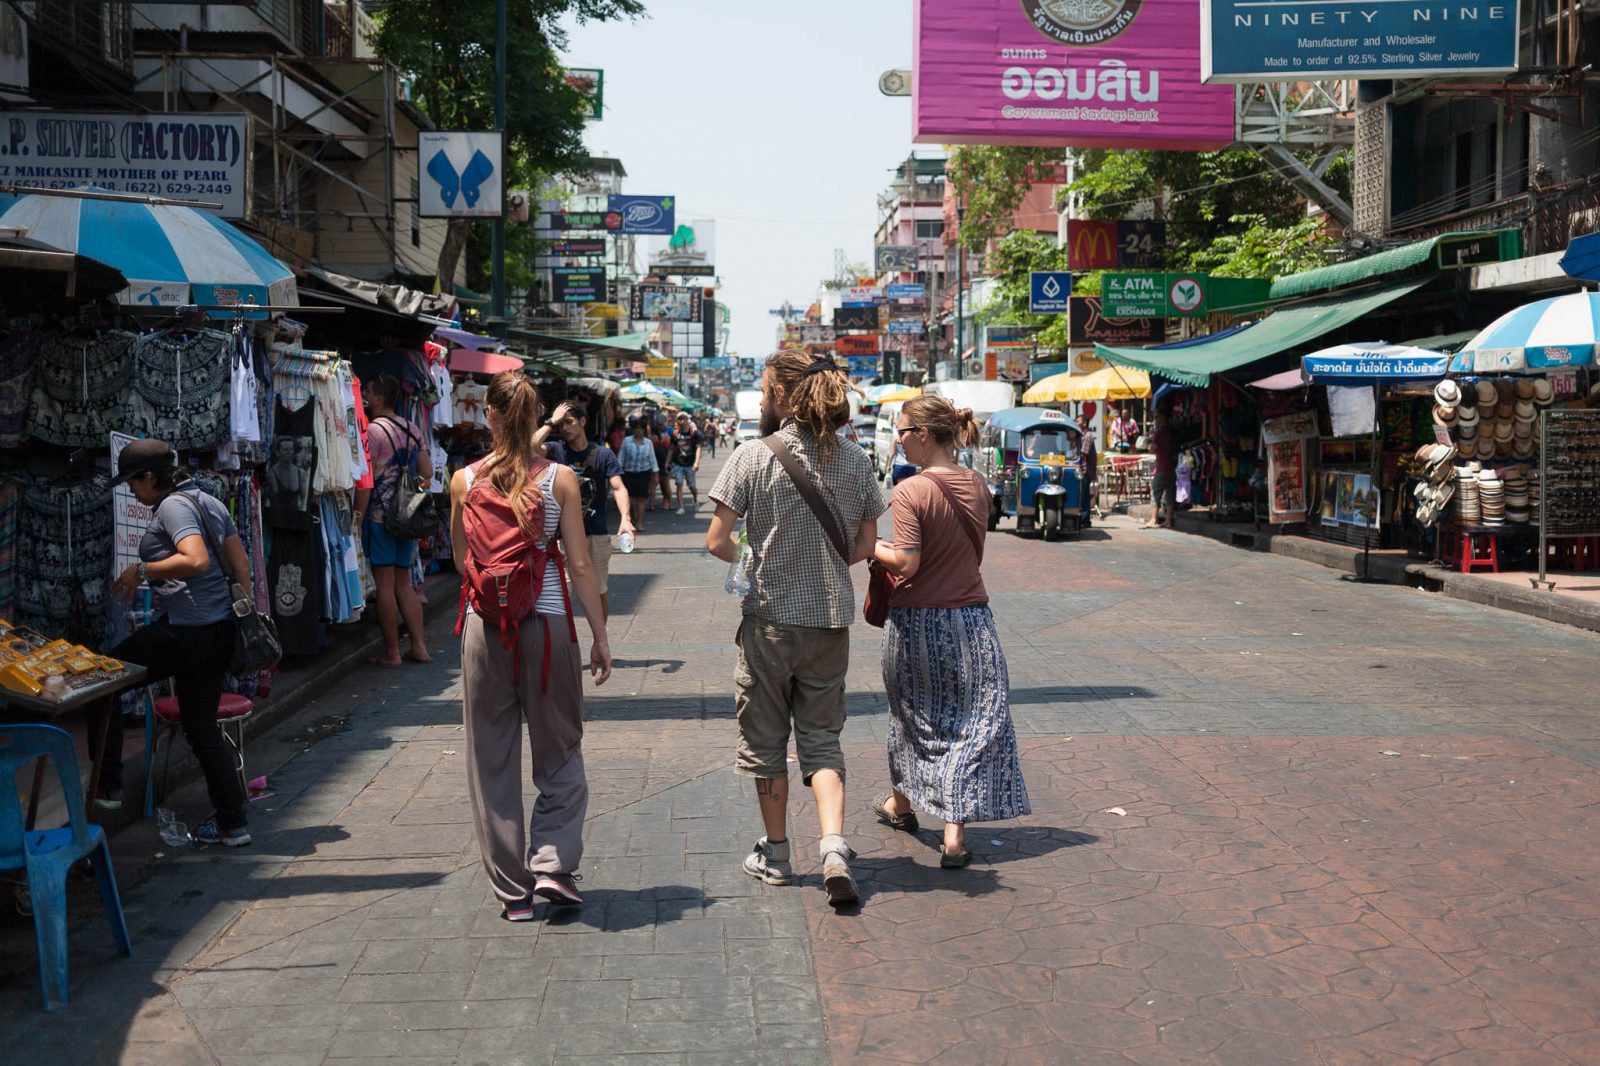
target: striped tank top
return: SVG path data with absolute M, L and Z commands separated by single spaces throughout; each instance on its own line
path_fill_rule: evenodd
M 557 535 L 562 510 L 552 491 L 557 468 L 552 462 L 543 473 L 537 476 L 536 487 L 543 497 L 543 538 L 536 545 L 542 550 Z M 538 599 L 535 606 L 536 613 L 564 616 L 568 613 L 563 592 L 561 570 L 552 559 L 547 564 Z M 470 490 L 475 476 L 475 466 L 470 465 L 465 468 L 467 486 Z

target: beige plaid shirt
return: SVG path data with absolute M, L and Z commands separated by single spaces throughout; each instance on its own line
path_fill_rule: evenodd
M 751 590 L 744 600 L 744 614 L 775 623 L 816 628 L 846 628 L 854 621 L 855 601 L 848 565 L 838 555 L 821 525 L 771 450 L 758 440 L 738 447 L 709 494 L 712 500 L 743 516 L 754 559 L 751 575 Z M 814 437 L 790 421 L 777 434 L 821 488 L 849 544 L 853 545 L 860 523 L 877 518 L 886 509 L 869 459 L 859 446 L 837 439 L 821 478 L 815 477 L 820 465 Z

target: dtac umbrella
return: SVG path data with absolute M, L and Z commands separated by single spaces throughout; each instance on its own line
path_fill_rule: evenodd
M 647 381 L 637 381 L 624 386 L 620 390 L 620 396 L 628 400 L 647 400 L 660 401 L 666 398 L 662 389 Z
M 1563 271 L 1570 277 L 1591 280 L 1600 280 L 1600 233 L 1592 233 L 1572 239 L 1559 262 Z
M 21 196 L 0 215 L 0 226 L 24 228 L 29 238 L 109 264 L 129 280 L 119 299 L 121 303 L 161 307 L 191 304 L 226 304 L 297 305 L 295 274 L 244 233 L 216 215 L 189 207 L 75 196 L 32 194 Z
M 867 390 L 867 402 L 873 404 L 900 402 L 916 398 L 922 394 L 921 389 L 896 383 L 891 383 L 872 387 Z
M 1506 313 L 1471 339 L 1454 358 L 1451 369 L 1463 372 L 1493 372 L 1593 366 L 1600 361 L 1600 293 L 1582 292 L 1535 301 Z

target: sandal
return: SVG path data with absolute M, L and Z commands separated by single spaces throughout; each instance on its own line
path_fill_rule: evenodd
M 965 867 L 973 860 L 971 850 L 963 847 L 957 852 L 946 851 L 941 845 L 940 854 L 940 867 L 947 869 L 957 869 Z
M 893 829 L 915 834 L 918 830 L 919 825 L 916 813 L 912 811 L 899 815 L 891 814 L 887 806 L 893 794 L 882 794 L 874 799 L 870 805 L 870 809 L 878 816 L 879 820 Z

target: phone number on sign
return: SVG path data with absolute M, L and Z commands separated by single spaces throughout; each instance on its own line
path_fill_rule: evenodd
M 102 180 L 95 181 L 96 188 L 106 192 L 130 194 L 145 194 L 163 196 L 196 195 L 231 196 L 235 190 L 231 183 L 194 183 Z M 31 188 L 45 190 L 70 190 L 82 187 L 83 182 L 74 180 L 42 181 L 38 180 L 16 179 L 11 183 L 18 188 Z

